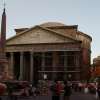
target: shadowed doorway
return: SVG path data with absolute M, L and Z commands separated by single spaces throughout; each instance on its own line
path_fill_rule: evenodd
M 37 82 L 39 79 L 39 72 L 38 71 L 40 70 L 41 66 L 41 62 L 42 56 L 41 58 L 41 53 L 34 53 L 34 59 L 33 57 L 34 63 L 33 67 L 34 65 L 34 70 L 33 75 L 34 73 L 33 77 L 34 76 L 33 78 L 34 82 L 32 83 L 37 84 Z

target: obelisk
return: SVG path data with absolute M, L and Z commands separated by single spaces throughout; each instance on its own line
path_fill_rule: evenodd
M 2 17 L 1 23 L 1 27 L 0 40 L 0 75 L 5 75 L 3 74 L 8 72 L 8 62 L 6 58 L 5 45 L 6 47 L 6 15 L 5 8 L 4 6 Z

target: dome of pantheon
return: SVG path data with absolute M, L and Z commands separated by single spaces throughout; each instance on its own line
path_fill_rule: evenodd
M 67 26 L 65 24 L 57 22 L 45 22 L 47 23 L 40 24 L 40 26 L 45 27 L 49 27 L 62 26 Z

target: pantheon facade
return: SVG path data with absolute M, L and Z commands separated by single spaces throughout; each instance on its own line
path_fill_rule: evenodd
M 61 79 L 80 80 L 84 80 L 88 78 L 89 76 L 89 71 L 91 56 L 91 44 L 92 38 L 88 35 L 78 30 L 78 25 L 66 25 L 61 23 L 55 22 L 48 22 L 29 28 L 25 28 L 15 29 L 16 33 L 16 35 L 10 38 L 6 41 L 6 55 L 8 60 L 9 66 L 8 70 L 10 74 L 14 76 L 15 79 L 24 80 L 26 80 L 32 82 L 43 79 L 47 79 L 51 80 L 56 79 L 63 80 Z

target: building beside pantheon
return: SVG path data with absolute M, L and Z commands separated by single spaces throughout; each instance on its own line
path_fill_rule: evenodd
M 91 69 L 91 77 L 96 78 L 100 78 L 100 56 L 97 56 L 97 57 L 93 59 L 93 63 L 91 67 L 92 71 Z
M 80 80 L 88 79 L 89 75 L 89 71 L 91 55 L 91 44 L 92 38 L 88 35 L 78 30 L 78 25 L 74 25 L 68 26 L 61 23 L 53 22 L 49 22 L 47 23 L 42 23 L 44 24 L 33 26 L 35 27 L 27 28 L 15 29 L 16 33 L 16 35 L 10 38 L 6 41 L 6 54 L 9 64 L 9 73 L 13 75 L 15 79 L 26 80 L 33 82 L 35 79 L 35 81 L 41 79 L 46 78 L 51 80 L 56 79 L 63 80 L 61 79 Z

